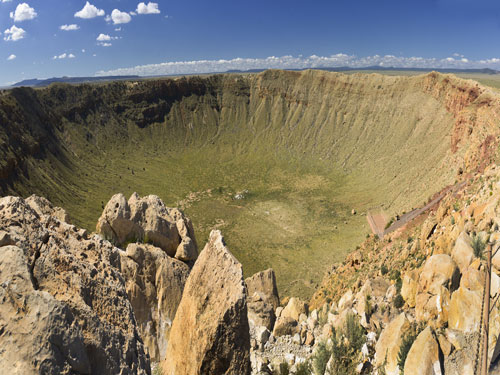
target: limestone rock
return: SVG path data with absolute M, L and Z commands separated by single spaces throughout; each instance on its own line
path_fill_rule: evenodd
M 166 360 L 162 362 L 165 375 L 184 374 L 250 374 L 250 342 L 247 312 L 246 290 L 241 265 L 225 246 L 220 231 L 212 231 L 208 243 L 200 254 L 187 280 L 182 297 L 173 322 L 168 346 Z
M 260 293 L 263 299 L 271 303 L 274 309 L 278 308 L 280 304 L 279 296 L 277 287 L 275 274 L 272 268 L 267 270 L 259 272 L 250 277 L 245 280 L 247 287 L 248 293 L 251 297 L 256 291 Z
M 415 270 L 411 271 L 403 276 L 401 292 L 401 295 L 410 308 L 415 307 L 415 300 L 417 291 L 418 283 L 418 272 Z
M 120 250 L 96 236 L 89 239 L 83 238 L 77 228 L 34 208 L 21 198 L 7 197 L 0 199 L 0 226 L 17 245 L 0 247 L 0 326 L 2 330 L 0 337 L 0 368 L 6 373 L 37 374 L 41 373 L 150 374 L 150 364 L 138 331 L 132 307 L 127 297 L 124 282 L 119 272 Z M 38 200 L 32 197 L 31 202 Z
M 197 256 L 197 247 L 192 224 L 178 209 L 166 207 L 161 199 L 154 195 L 140 197 L 134 192 L 127 202 L 123 194 L 115 194 L 106 205 L 102 214 L 98 221 L 96 229 L 98 233 L 118 245 L 122 245 L 128 242 L 144 242 L 152 244 L 162 249 L 170 256 L 186 262 L 195 260 Z
M 288 303 L 281 313 L 281 317 L 288 317 L 298 321 L 301 314 L 308 314 L 308 305 L 304 302 L 297 298 L 293 297 L 291 297 Z
M 428 327 L 420 333 L 413 344 L 407 356 L 404 367 L 404 374 L 440 375 L 443 374 L 439 357 L 439 346 L 434 337 L 430 327 Z
M 180 302 L 185 283 L 189 274 L 189 267 L 184 263 L 167 255 L 163 250 L 152 245 L 144 244 L 129 244 L 125 253 L 121 253 L 121 269 L 122 275 L 126 282 L 126 290 L 132 305 L 142 339 L 152 360 L 157 362 L 165 358 L 170 329 L 178 306 Z
M 253 295 L 249 296 L 248 303 L 248 315 L 249 323 L 254 326 L 264 326 L 268 328 L 266 329 L 272 330 L 276 319 L 273 306 L 263 298 L 259 292 L 254 292 Z
M 462 273 L 471 263 L 474 258 L 474 253 L 473 249 L 471 245 L 471 240 L 468 234 L 464 232 L 462 232 L 457 239 L 453 248 L 451 255 L 459 267 Z
M 400 370 L 398 366 L 398 355 L 400 346 L 405 332 L 409 327 L 409 323 L 404 313 L 401 313 L 384 328 L 377 343 L 375 348 L 376 352 L 375 357 L 375 367 L 381 366 L 386 362 L 385 369 L 387 375 L 400 375 Z
M 449 313 L 448 324 L 449 328 L 465 332 L 471 332 L 479 330 L 480 317 L 482 301 L 481 296 L 481 292 L 477 291 L 471 291 L 464 287 L 461 287 L 451 295 L 451 299 Z

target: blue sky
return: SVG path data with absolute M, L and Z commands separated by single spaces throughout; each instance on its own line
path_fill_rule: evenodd
M 480 0 L 360 1 L 269 1 L 197 1 L 191 0 L 146 2 L 123 0 L 91 0 L 87 6 L 86 1 L 66 0 L 0 0 L 0 86 L 29 78 L 46 78 L 56 76 L 90 76 L 108 74 L 134 74 L 147 75 L 215 71 L 256 68 L 300 68 L 312 66 L 365 66 L 369 65 L 435 67 L 490 67 L 500 70 L 500 2 Z M 67 31 L 60 28 L 67 24 Z

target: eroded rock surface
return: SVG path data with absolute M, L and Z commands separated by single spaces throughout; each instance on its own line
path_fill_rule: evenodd
M 112 197 L 105 207 L 96 227 L 97 232 L 117 245 L 123 245 L 129 242 L 144 242 L 152 244 L 162 249 L 170 256 L 188 262 L 197 259 L 197 246 L 191 221 L 178 209 L 166 207 L 161 199 L 154 195 L 139 197 L 137 193 L 133 193 L 127 203 L 127 201 L 123 194 L 117 194 Z
M 247 312 L 247 292 L 241 265 L 226 247 L 220 231 L 212 231 L 208 242 L 195 264 L 187 280 L 182 298 L 171 329 L 166 359 L 162 364 L 165 375 L 190 374 L 250 374 L 250 342 Z
M 45 200 L 32 197 L 26 200 L 14 197 L 0 198 L 0 226 L 9 245 L 0 248 L 0 367 L 4 373 L 35 374 L 41 373 L 60 374 L 150 374 L 150 363 L 138 331 L 132 307 L 127 297 L 124 281 L 120 273 L 120 250 L 97 236 L 88 238 L 86 233 L 52 215 L 52 211 L 62 213 Z M 65 215 L 56 215 L 62 219 Z

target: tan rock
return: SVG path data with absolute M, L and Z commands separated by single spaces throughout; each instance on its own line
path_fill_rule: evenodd
M 439 346 L 429 326 L 425 330 L 420 333 L 409 351 L 405 362 L 404 369 L 404 374 L 439 375 L 443 374 L 439 357 Z
M 400 375 L 400 370 L 398 366 L 398 355 L 401 343 L 405 332 L 409 327 L 409 323 L 404 313 L 401 313 L 386 326 L 381 333 L 379 340 L 377 342 L 375 349 L 376 350 L 375 357 L 375 367 L 377 368 L 385 363 L 386 375 Z
M 463 287 L 461 287 L 452 294 L 449 311 L 448 324 L 449 328 L 465 332 L 479 331 L 479 327 L 482 301 L 481 298 L 481 293 L 478 291 L 471 291 Z
M 300 315 L 303 314 L 308 314 L 308 305 L 304 302 L 297 298 L 293 297 L 289 299 L 289 301 L 285 308 L 283 310 L 281 314 L 281 317 L 289 317 L 297 321 L 299 321 Z
M 241 265 L 226 247 L 220 231 L 212 231 L 208 242 L 198 258 L 187 280 L 182 298 L 172 325 L 166 359 L 161 363 L 165 375 L 184 374 L 250 374 L 250 342 L 247 312 L 247 293 Z
M 248 305 L 248 319 L 251 326 L 263 326 L 272 332 L 276 318 L 273 306 L 265 300 L 261 294 L 256 291 L 249 297 L 247 305 Z
M 272 305 L 275 310 L 280 306 L 280 301 L 277 287 L 275 274 L 272 268 L 267 270 L 259 272 L 250 277 L 245 280 L 250 297 L 254 292 L 259 292 L 264 300 Z
M 354 300 L 354 296 L 352 292 L 352 290 L 348 290 L 340 299 L 338 303 L 338 310 L 340 311 L 353 306 Z
M 178 209 L 166 207 L 161 199 L 154 195 L 140 197 L 134 192 L 127 202 L 123 194 L 115 194 L 105 207 L 96 227 L 97 232 L 107 239 L 120 246 L 132 242 L 144 242 L 152 244 L 162 249 L 170 256 L 186 262 L 193 261 L 197 258 L 197 246 L 192 225 L 189 219 L 184 216 Z
M 417 292 L 419 273 L 415 270 L 414 270 L 407 273 L 403 276 L 401 292 L 401 295 L 410 308 L 415 307 L 415 300 Z
M 161 249 L 149 244 L 129 244 L 125 253 L 121 253 L 121 269 L 122 275 L 126 282 L 126 290 L 132 305 L 142 339 L 146 346 L 150 357 L 153 361 L 157 362 L 165 358 L 170 329 L 175 316 L 190 269 L 185 263 L 170 257 Z
M 474 258 L 474 254 L 473 249 L 471 245 L 471 240 L 468 234 L 464 230 L 459 236 L 456 241 L 451 254 L 452 257 L 459 267 L 462 273 L 471 263 Z
M 0 324 L 2 331 L 0 338 L 0 367 L 4 373 L 38 374 L 43 373 L 62 373 L 145 374 L 150 373 L 150 362 L 139 334 L 132 306 L 127 297 L 124 281 L 119 272 L 120 250 L 96 236 L 89 239 L 81 236 L 77 228 L 62 221 L 58 218 L 44 213 L 48 212 L 38 206 L 39 212 L 32 207 L 34 201 L 38 204 L 44 200 L 31 198 L 30 204 L 21 198 L 8 197 L 0 199 L 0 226 L 18 246 L 0 247 Z
M 419 278 L 419 283 L 417 291 L 419 293 L 429 293 L 434 295 L 439 293 L 441 286 L 442 286 L 453 292 L 458 286 L 460 277 L 460 273 L 456 264 L 451 257 L 445 254 L 437 254 L 439 255 L 434 255 L 427 259 Z

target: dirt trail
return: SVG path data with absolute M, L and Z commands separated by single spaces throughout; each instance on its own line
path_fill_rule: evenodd
M 445 197 L 448 192 L 452 191 L 453 194 L 455 194 L 465 186 L 466 182 L 467 181 L 463 181 L 452 186 L 446 188 L 434 199 L 424 206 L 420 208 L 415 209 L 403 215 L 396 221 L 385 230 L 381 230 L 380 220 L 376 220 L 378 215 L 367 214 L 367 219 L 374 234 L 375 234 L 380 238 L 387 234 L 392 232 L 402 227 L 412 220 L 431 208 L 441 201 Z

